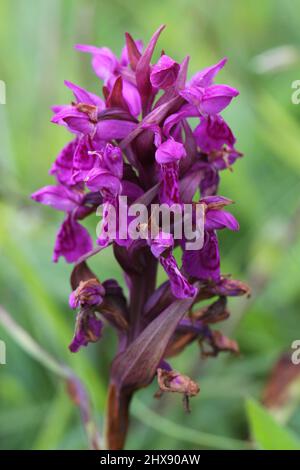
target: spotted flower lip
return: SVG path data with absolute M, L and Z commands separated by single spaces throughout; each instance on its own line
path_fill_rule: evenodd
M 160 172 L 162 183 L 161 193 L 160 198 L 163 203 L 171 204 L 180 202 L 179 191 L 179 161 L 186 156 L 186 151 L 184 145 L 180 142 L 175 141 L 173 138 L 170 138 L 159 144 L 155 154 L 156 161 L 160 166 Z
M 227 62 L 226 58 L 197 72 L 188 80 L 189 55 L 178 61 L 163 52 L 154 64 L 153 54 L 165 26 L 161 25 L 155 32 L 146 46 L 126 32 L 124 48 L 119 56 L 106 47 L 78 44 L 75 49 L 91 56 L 92 67 L 101 84 L 102 96 L 67 80 L 65 84 L 71 96 L 68 104 L 53 106 L 52 123 L 61 126 L 70 133 L 71 139 L 58 154 L 50 170 L 56 182 L 40 189 L 31 196 L 33 200 L 64 213 L 54 245 L 53 261 L 57 262 L 62 257 L 74 266 L 71 277 L 72 292 L 68 302 L 76 317 L 74 336 L 69 347 L 73 353 L 100 339 L 106 327 L 114 328 L 118 339 L 117 351 L 111 366 L 108 404 L 108 445 L 110 449 L 121 449 L 126 437 L 128 409 L 133 393 L 151 382 L 156 375 L 161 391 L 182 393 L 188 410 L 188 398 L 197 395 L 199 387 L 192 379 L 173 370 L 170 360 L 195 340 L 200 344 L 203 356 L 214 356 L 221 352 L 237 352 L 237 344 L 209 326 L 229 317 L 226 298 L 250 294 L 245 284 L 222 274 L 218 230 L 238 231 L 239 225 L 229 208 L 233 201 L 218 194 L 221 175 L 243 155 L 236 148 L 236 137 L 221 113 L 239 93 L 233 86 L 217 83 L 217 76 Z M 132 218 L 129 212 L 124 215 L 121 195 L 128 201 L 129 210 L 138 205 L 148 210 L 152 205 L 183 208 L 188 204 L 192 209 L 192 224 L 197 227 L 195 215 L 200 207 L 203 216 L 201 245 L 190 250 L 187 234 L 175 238 L 175 221 L 166 230 L 162 221 L 155 222 L 157 233 L 151 239 L 152 216 L 136 224 L 136 228 L 149 237 L 136 240 L 128 228 Z M 90 257 L 95 260 L 96 271 L 102 269 L 101 280 L 105 274 L 105 265 L 101 261 L 102 253 L 109 245 L 124 276 L 128 299 L 115 279 L 101 281 L 88 265 Z M 95 213 L 102 206 L 103 222 L 95 244 L 84 220 Z M 115 236 L 110 236 L 108 228 L 111 208 L 115 212 L 118 225 Z M 157 286 L 157 268 L 162 270 L 166 280 Z M 206 307 L 198 308 L 197 304 L 205 299 Z
M 185 250 L 182 257 L 183 265 L 184 270 L 193 278 L 201 280 L 206 280 L 219 281 L 221 273 L 220 272 L 220 255 L 217 236 L 214 231 L 206 231 L 205 234 L 204 244 L 201 250 L 196 251 L 192 250 Z
M 65 146 L 59 153 L 49 172 L 50 174 L 55 176 L 58 182 L 66 186 L 70 186 L 74 185 L 73 176 L 73 159 L 78 145 L 78 141 L 79 140 L 75 139 L 70 142 L 65 145 Z
M 194 132 L 195 139 L 197 144 L 203 152 L 208 153 L 215 151 L 221 150 L 226 144 L 229 149 L 233 150 L 236 140 L 231 130 L 227 124 L 221 116 L 216 115 L 214 116 L 209 116 L 206 118 L 202 118 L 200 124 L 196 128 Z
M 86 253 L 91 251 L 93 247 L 92 240 L 86 228 L 79 224 L 76 219 L 72 214 L 68 214 L 66 218 L 59 229 L 55 243 L 53 257 L 53 261 L 57 262 L 62 255 L 68 263 L 74 263 Z
M 165 164 L 177 162 L 177 161 L 186 156 L 186 151 L 183 144 L 174 140 L 174 139 L 170 138 L 161 144 L 156 151 L 155 156 L 157 163 L 161 164 Z

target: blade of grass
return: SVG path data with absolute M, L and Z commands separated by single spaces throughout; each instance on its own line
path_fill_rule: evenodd
M 52 450 L 57 449 L 67 431 L 68 425 L 74 409 L 63 388 L 59 387 L 56 395 L 47 409 L 45 417 L 39 430 L 37 438 L 33 444 L 32 448 L 36 450 Z
M 231 449 L 239 450 L 251 448 L 251 444 L 247 443 L 247 442 L 231 438 L 211 434 L 188 428 L 167 419 L 151 410 L 140 401 L 135 398 L 132 409 L 132 413 L 135 417 L 137 419 L 145 425 L 150 427 L 161 433 L 180 441 L 184 441 L 202 448 L 210 447 L 211 448 L 228 450 Z
M 270 413 L 266 409 L 253 399 L 248 399 L 246 402 L 246 409 L 251 432 L 258 445 L 264 450 L 300 450 L 300 442 L 297 438 L 289 429 L 278 423 Z
M 29 299 L 36 305 L 36 310 L 40 311 L 41 315 L 37 317 L 35 313 L 32 314 L 32 324 L 37 324 L 45 334 L 44 336 L 52 339 L 51 344 L 59 349 L 60 354 L 64 354 L 64 358 L 70 362 L 72 368 L 81 376 L 85 377 L 85 382 L 92 385 L 93 401 L 100 405 L 101 409 L 104 409 L 106 397 L 106 391 L 104 386 L 90 363 L 83 354 L 75 356 L 69 354 L 67 358 L 67 349 L 63 349 L 62 345 L 66 344 L 66 339 L 71 337 L 72 333 L 65 319 L 47 291 L 38 273 L 33 268 L 32 264 L 22 249 L 21 245 L 16 238 L 10 222 L 11 219 L 18 219 L 18 214 L 11 214 L 11 209 L 0 204 L 1 218 L 2 223 L 0 229 L 0 246 L 2 245 L 4 254 L 16 269 L 16 274 L 20 279 L 21 285 L 25 287 L 27 291 Z
M 271 96 L 265 93 L 259 97 L 257 107 L 259 113 L 263 121 L 262 125 L 258 126 L 258 131 L 263 140 L 274 153 L 274 156 L 278 157 L 285 166 L 289 167 L 293 171 L 300 173 L 300 161 L 299 157 L 300 153 L 299 124 L 286 110 L 282 105 Z M 281 136 L 279 142 L 277 136 Z
M 101 447 L 100 436 L 96 425 L 92 417 L 89 398 L 83 385 L 70 368 L 58 361 L 46 351 L 21 327 L 13 319 L 0 305 L 0 323 L 17 343 L 20 347 L 49 370 L 65 380 L 69 394 L 74 403 L 79 407 L 83 424 L 86 432 L 90 448 L 95 449 L 100 449 Z

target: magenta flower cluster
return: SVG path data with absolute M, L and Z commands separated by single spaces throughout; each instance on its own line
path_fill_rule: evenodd
M 163 52 L 155 64 L 151 64 L 153 52 L 163 26 L 152 37 L 147 47 L 127 34 L 125 46 L 119 59 L 109 48 L 77 44 L 76 49 L 91 55 L 93 70 L 102 82 L 102 98 L 66 80 L 65 84 L 74 95 L 70 105 L 54 106 L 52 122 L 66 128 L 74 138 L 61 150 L 50 171 L 56 180 L 56 185 L 44 187 L 32 195 L 33 199 L 63 212 L 65 217 L 56 239 L 53 258 L 56 262 L 62 255 L 68 263 L 76 263 L 71 280 L 73 291 L 70 300 L 71 307 L 78 310 L 75 335 L 70 350 L 74 351 L 101 337 L 103 322 L 111 324 L 118 331 L 119 347 L 112 369 L 112 383 L 120 396 L 125 389 L 127 397 L 136 389 L 150 382 L 159 368 L 160 390 L 172 389 L 172 377 L 176 375 L 177 385 L 183 383 L 179 391 L 189 396 L 187 381 L 179 379 L 165 359 L 177 353 L 193 340 L 198 339 L 204 352 L 204 342 L 212 348 L 203 354 L 215 354 L 221 350 L 237 350 L 236 344 L 208 326 L 227 317 L 226 297 L 245 294 L 248 289 L 241 283 L 221 274 L 217 231 L 223 229 L 238 230 L 239 226 L 234 217 L 225 209 L 232 201 L 217 194 L 221 172 L 231 167 L 241 155 L 235 148 L 236 140 L 230 128 L 220 114 L 240 92 L 228 85 L 215 83 L 216 77 L 226 63 L 226 58 L 196 73 L 191 79 L 187 79 L 189 56 L 179 63 Z M 154 203 L 203 205 L 205 213 L 204 242 L 200 250 L 185 250 L 186 240 L 174 240 L 172 233 L 161 233 L 153 240 L 111 240 L 103 229 L 96 242 L 98 247 L 94 249 L 91 235 L 80 222 L 95 211 L 100 204 L 118 206 L 120 194 L 128 197 L 129 204 L 139 201 L 147 205 Z M 101 249 L 113 244 L 115 258 L 123 270 L 129 292 L 128 302 L 116 281 L 108 280 L 102 283 L 85 262 L 91 255 L 98 256 L 101 268 Z M 136 358 L 138 343 L 149 340 L 149 347 L 139 364 Z M 158 262 L 165 271 L 168 280 L 160 286 L 155 286 Z M 196 311 L 191 309 L 199 300 L 218 297 L 210 306 Z M 130 377 L 125 376 L 121 369 L 127 359 L 135 362 Z M 178 246 L 182 253 L 182 266 L 178 265 L 173 252 Z M 161 329 L 156 338 L 153 332 L 161 318 Z M 140 371 L 141 367 L 149 369 L 147 373 Z M 170 322 L 163 322 L 168 314 Z

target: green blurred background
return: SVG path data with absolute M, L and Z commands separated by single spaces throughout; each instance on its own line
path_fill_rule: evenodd
M 69 135 L 65 130 L 50 124 L 51 104 L 70 102 L 70 95 L 62 83 L 66 78 L 94 92 L 101 92 L 100 84 L 92 72 L 89 57 L 73 50 L 75 42 L 110 46 L 117 54 L 122 49 L 125 30 L 146 42 L 161 23 L 167 24 L 159 43 L 168 54 L 179 61 L 188 53 L 191 57 L 190 74 L 228 55 L 229 62 L 218 80 L 238 88 L 241 93 L 224 114 L 237 136 L 239 148 L 246 156 L 234 166 L 234 172 L 222 173 L 221 194 L 237 201 L 233 209 L 241 225 L 240 233 L 221 233 L 222 271 L 249 283 L 253 290 L 252 299 L 230 299 L 231 319 L 220 327 L 239 342 L 242 354 L 237 358 L 223 355 L 202 362 L 195 344 L 172 362 L 175 368 L 191 376 L 201 384 L 201 394 L 192 401 L 192 414 L 185 414 L 178 396 L 167 396 L 158 401 L 153 398 L 155 384 L 137 394 L 132 407 L 133 416 L 127 445 L 128 449 L 166 449 L 243 448 L 249 437 L 249 420 L 259 421 L 248 402 L 248 418 L 245 404 L 249 396 L 259 400 L 274 363 L 283 352 L 291 350 L 291 342 L 299 338 L 300 208 L 299 186 L 300 168 L 300 107 L 291 103 L 291 83 L 300 77 L 300 0 L 223 0 L 130 0 L 126 2 L 115 0 L 0 0 L 0 79 L 5 81 L 7 89 L 7 105 L 0 105 L 0 260 L 0 302 L 21 325 L 52 355 L 71 366 L 90 391 L 98 425 L 103 425 L 108 371 L 115 344 L 113 333 L 107 329 L 102 341 L 73 356 L 66 349 L 73 332 L 74 314 L 68 307 L 70 267 L 61 260 L 57 265 L 51 263 L 52 249 L 61 214 L 31 202 L 28 195 L 38 188 L 53 181 L 48 175 L 48 169 Z M 78 411 L 70 401 L 61 380 L 24 352 L 7 331 L 0 326 L 0 337 L 7 345 L 7 364 L 0 366 L 0 449 L 81 449 L 87 446 Z M 281 432 L 293 433 L 300 443 L 300 408 L 297 403 L 300 387 L 294 397 L 292 410 L 280 417 Z M 110 252 L 106 251 L 92 262 L 100 278 L 116 277 L 123 284 L 120 271 Z M 269 447 L 256 436 L 255 447 Z M 280 47 L 275 53 L 269 50 Z

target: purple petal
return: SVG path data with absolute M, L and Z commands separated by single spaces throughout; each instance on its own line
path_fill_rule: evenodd
M 159 37 L 161 33 L 165 26 L 163 24 L 154 34 L 151 39 L 149 43 L 141 57 L 137 65 L 136 72 L 136 76 L 137 86 L 141 97 L 142 103 L 143 112 L 146 113 L 148 109 L 149 103 L 149 98 L 151 102 L 153 92 L 152 87 L 150 80 L 150 64 L 153 52 Z
M 179 185 L 178 181 L 179 177 L 179 160 L 187 155 L 183 144 L 174 140 L 175 139 L 170 138 L 159 146 L 155 154 L 156 161 L 160 164 L 160 176 L 162 183 L 160 194 L 160 201 L 164 203 L 170 204 L 179 202 Z
M 179 186 L 179 166 L 177 161 L 173 163 L 163 164 L 160 165 L 160 177 L 162 184 L 160 188 L 159 194 L 159 198 L 161 203 L 165 203 L 171 205 L 174 203 L 179 203 L 180 199 Z
M 198 117 L 199 115 L 199 111 L 193 106 L 189 104 L 187 104 L 183 106 L 179 109 L 181 110 L 171 115 L 165 120 L 163 129 L 164 133 L 166 136 L 170 136 L 173 128 L 180 122 L 184 119 L 190 117 Z
M 57 235 L 54 249 L 53 260 L 55 262 L 57 262 L 60 256 L 64 257 L 68 263 L 72 263 L 77 261 L 80 257 L 84 255 L 88 252 L 92 250 L 93 244 L 90 236 L 87 230 L 82 226 L 70 215 L 68 215 L 61 227 Z
M 205 225 L 205 230 L 214 230 L 227 228 L 234 231 L 239 231 L 239 225 L 237 221 L 234 216 L 230 213 L 222 210 L 208 210 L 206 214 Z
M 70 89 L 71 89 L 78 103 L 85 103 L 90 104 L 96 106 L 101 110 L 105 109 L 105 105 L 102 99 L 96 95 L 87 91 L 84 89 L 68 81 L 64 81 L 65 85 Z
M 123 94 L 124 98 L 127 103 L 129 110 L 132 115 L 136 117 L 140 115 L 141 109 L 141 102 L 140 95 L 135 85 L 124 79 L 123 82 Z
M 113 175 L 108 171 L 102 168 L 93 168 L 87 175 L 85 179 L 86 185 L 90 191 L 105 191 L 112 195 L 118 195 L 121 190 L 121 184 L 119 178 Z
M 199 88 L 195 86 L 190 86 L 180 91 L 180 96 L 181 96 L 191 105 L 200 110 L 200 108 L 203 98 L 205 92 L 205 88 Z
M 58 181 L 62 184 L 73 186 L 74 184 L 72 177 L 73 169 L 73 159 L 78 143 L 77 138 L 67 144 L 60 152 L 50 170 L 50 174 L 55 175 Z
M 167 274 L 168 275 L 172 292 L 175 297 L 181 299 L 185 298 L 192 297 L 196 294 L 197 290 L 194 286 L 192 286 L 182 274 L 179 269 L 177 265 L 176 261 L 173 255 L 169 254 L 165 256 L 163 255 L 159 257 L 159 261 Z
M 220 258 L 218 245 L 218 241 L 216 235 L 212 232 L 206 232 L 204 245 L 201 250 L 185 250 L 183 256 L 183 267 L 186 273 L 195 278 L 202 280 L 211 280 L 218 281 L 220 277 Z
M 216 74 L 223 68 L 227 61 L 227 58 L 225 57 L 216 64 L 212 66 L 206 68 L 196 73 L 192 78 L 190 82 L 190 85 L 205 88 L 211 85 Z
M 239 93 L 236 89 L 226 85 L 213 85 L 206 89 L 205 90 L 201 102 L 201 111 L 207 114 L 216 114 L 220 112 L 230 104 L 231 100 L 235 97 L 239 95 Z
M 194 134 L 197 144 L 203 152 L 209 153 L 217 150 L 221 150 L 226 143 L 231 149 L 234 145 L 236 140 L 231 130 L 222 117 L 218 115 L 213 116 L 209 116 L 202 119 L 200 124 L 195 128 Z
M 162 55 L 156 64 L 153 66 L 152 71 L 150 76 L 150 80 L 153 87 L 162 89 L 166 89 L 174 84 L 177 78 L 180 68 L 179 64 L 172 59 L 166 55 Z
M 83 182 L 85 179 L 88 173 L 94 166 L 98 166 L 99 159 L 97 155 L 94 151 L 94 149 L 90 143 L 89 139 L 83 137 L 79 142 L 75 151 L 73 161 L 73 181 L 78 182 Z
M 106 100 L 106 104 L 107 108 L 119 108 L 123 110 L 129 114 L 129 109 L 127 103 L 124 98 L 123 93 L 123 79 L 121 75 L 111 77 L 107 86 L 107 90 L 105 89 Z M 106 92 L 109 91 L 109 93 Z
M 66 126 L 69 130 L 71 132 L 78 134 L 83 134 L 85 135 L 93 132 L 95 124 L 91 123 L 87 114 L 80 111 L 73 106 L 66 106 L 52 117 L 51 122 L 60 125 Z
M 157 163 L 162 164 L 166 164 L 176 162 L 187 155 L 183 144 L 179 142 L 176 142 L 174 139 L 170 138 L 164 142 L 160 145 L 156 151 L 155 156 Z
M 99 121 L 96 128 L 96 138 L 103 140 L 108 141 L 116 139 L 123 139 L 131 132 L 136 128 L 137 124 L 131 121 L 117 120 L 112 119 L 108 120 Z
M 103 150 L 99 152 L 100 166 L 108 171 L 113 175 L 120 179 L 122 178 L 123 174 L 123 162 L 122 153 L 119 147 L 117 147 L 111 144 L 107 144 Z
M 127 45 L 123 48 L 121 56 L 121 62 L 123 66 L 131 65 L 132 70 L 136 71 L 136 67 L 139 60 L 140 59 L 143 47 L 143 42 L 139 40 L 138 41 L 134 41 L 131 35 L 127 32 L 125 34 L 126 44 Z
M 213 195 L 217 192 L 220 180 L 219 173 L 216 168 L 212 165 L 205 163 L 203 165 L 204 176 L 200 183 L 200 188 L 201 196 L 208 196 Z
M 67 107 L 70 107 L 70 105 L 66 105 L 67 104 L 63 105 L 54 105 L 50 107 L 52 108 L 50 108 L 53 112 L 55 114 L 61 111 Z
M 46 186 L 31 195 L 31 198 L 37 202 L 42 203 L 40 204 L 48 205 L 57 210 L 65 211 L 67 212 L 71 211 L 80 205 L 83 196 L 79 193 L 71 190 L 64 186 Z
M 122 100 L 121 105 L 119 97 L 119 104 L 116 100 L 112 103 L 112 97 L 110 96 L 107 101 L 107 107 L 119 107 L 129 111 L 131 115 L 136 117 L 140 114 L 141 110 L 141 101 L 140 96 L 135 83 L 127 79 L 129 75 L 121 71 L 121 75 L 112 75 L 106 84 L 111 96 L 117 83 L 121 80 L 122 86 L 120 91 Z
M 176 82 L 176 88 L 179 90 L 183 89 L 185 87 L 187 76 L 187 74 L 190 56 L 186 56 L 180 65 L 180 67 Z
M 150 248 L 153 255 L 157 258 L 159 258 L 164 251 L 168 249 L 173 248 L 174 243 L 173 236 L 170 234 L 162 232 L 160 232 L 155 238 L 150 241 Z
M 117 58 L 110 49 L 105 47 L 99 48 L 94 46 L 77 44 L 75 47 L 82 52 L 88 53 L 92 54 L 92 65 L 95 72 L 105 83 L 117 70 L 119 66 L 119 63 Z
M 69 347 L 70 351 L 74 353 L 78 351 L 82 346 L 87 346 L 89 342 L 96 342 L 101 336 L 102 329 L 103 325 L 101 320 L 97 319 L 94 314 L 88 314 L 84 317 L 85 313 L 81 313 L 77 320 L 76 324 L 75 333 L 72 341 Z
M 105 198 L 105 201 L 103 205 L 103 217 L 102 217 L 100 233 L 96 241 L 97 244 L 102 248 L 107 247 L 112 241 L 112 240 L 116 238 L 116 233 L 111 233 L 109 229 L 111 227 L 115 228 L 116 220 L 116 216 L 114 209 L 116 205 L 116 201 L 112 198 Z

